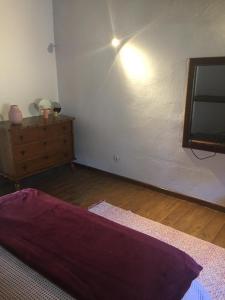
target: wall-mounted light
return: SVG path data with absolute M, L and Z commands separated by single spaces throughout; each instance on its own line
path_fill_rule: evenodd
M 115 48 L 119 47 L 121 43 L 121 41 L 119 39 L 115 38 L 113 38 L 111 42 L 111 45 Z

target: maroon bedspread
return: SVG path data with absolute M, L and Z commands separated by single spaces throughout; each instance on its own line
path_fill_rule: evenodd
M 197 277 L 201 269 L 190 257 L 181 251 L 160 241 L 91 213 L 85 210 L 59 200 L 38 190 L 26 189 L 0 198 L 0 244 L 8 249 L 29 265 L 56 283 L 78 299 L 87 300 L 93 299 L 98 300 L 140 300 L 144 299 L 161 300 L 180 300 L 190 285 L 192 280 Z

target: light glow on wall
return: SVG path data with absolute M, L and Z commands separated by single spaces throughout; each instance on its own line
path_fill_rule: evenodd
M 142 50 L 133 45 L 127 44 L 121 49 L 120 54 L 121 62 L 124 69 L 126 73 L 130 80 L 137 81 L 144 83 L 149 80 L 152 76 L 152 70 L 150 66 L 149 60 L 148 58 Z

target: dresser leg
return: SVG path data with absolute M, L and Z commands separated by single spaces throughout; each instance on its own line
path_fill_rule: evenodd
M 73 173 L 75 170 L 75 166 L 73 160 L 70 164 L 70 168 Z

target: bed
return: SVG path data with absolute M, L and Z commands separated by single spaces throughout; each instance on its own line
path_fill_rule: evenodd
M 210 299 L 196 279 L 202 268 L 193 259 L 178 249 L 96 215 L 85 210 L 66 203 L 42 192 L 32 189 L 26 189 L 0 198 L 0 299 L 82 299 L 86 300 L 95 299 L 169 299 L 173 300 L 180 299 L 188 300 L 193 299 Z

